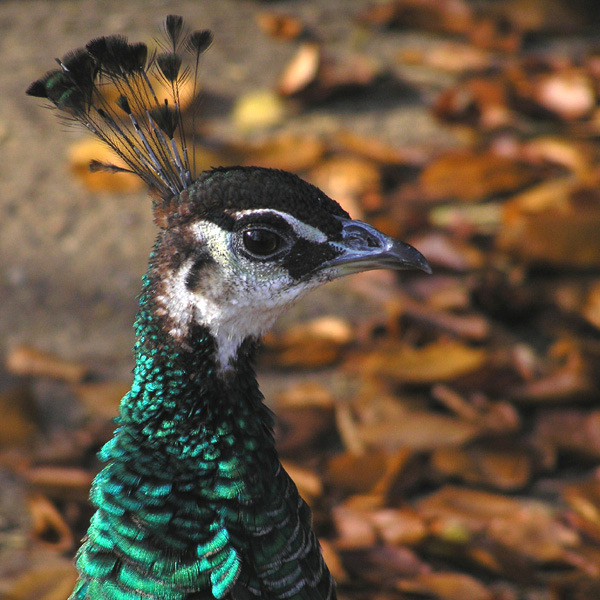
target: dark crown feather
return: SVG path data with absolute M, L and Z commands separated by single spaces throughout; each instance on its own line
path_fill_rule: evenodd
M 70 120 L 84 126 L 113 150 L 127 165 L 129 169 L 93 161 L 93 170 L 104 169 L 112 172 L 130 171 L 136 174 L 152 189 L 165 199 L 171 198 L 192 184 L 196 176 L 194 159 L 190 162 L 183 122 L 180 96 L 182 84 L 192 75 L 194 84 L 193 98 L 197 91 L 198 70 L 200 57 L 212 43 L 212 33 L 207 30 L 186 32 L 182 16 L 168 15 L 164 24 L 165 40 L 162 46 L 165 51 L 149 57 L 147 44 L 141 43 L 130 43 L 125 36 L 115 35 L 93 39 L 83 48 L 70 52 L 57 61 L 59 66 L 31 84 L 25 92 L 29 95 L 47 99 Z M 160 100 L 152 83 L 152 75 L 163 81 L 168 91 L 168 97 Z M 117 98 L 108 92 L 107 83 L 116 90 Z

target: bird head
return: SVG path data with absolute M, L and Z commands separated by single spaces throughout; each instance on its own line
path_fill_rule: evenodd
M 429 265 L 423 256 L 410 245 L 390 238 L 366 223 L 352 219 L 339 205 L 314 186 L 291 174 L 282 171 L 251 167 L 236 167 L 211 170 L 202 174 L 193 185 L 155 212 L 161 231 L 154 263 L 156 311 L 164 318 L 171 336 L 184 343 L 196 324 L 206 328 L 215 339 L 220 367 L 226 371 L 244 339 L 261 337 L 285 308 L 317 286 L 345 275 L 373 269 L 420 269 L 429 273 Z

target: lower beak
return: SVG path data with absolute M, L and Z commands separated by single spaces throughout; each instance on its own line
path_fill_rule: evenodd
M 431 269 L 425 257 L 411 245 L 387 236 L 375 228 L 363 222 L 349 219 L 341 219 L 343 225 L 341 241 L 329 243 L 340 251 L 339 255 L 323 264 L 322 269 L 332 269 L 335 273 L 336 277 L 369 270 L 380 269 L 388 269 L 401 270 L 418 269 L 431 274 Z

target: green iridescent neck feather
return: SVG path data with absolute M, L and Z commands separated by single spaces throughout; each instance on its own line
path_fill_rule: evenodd
M 278 461 L 273 442 L 271 413 L 263 403 L 252 368 L 254 341 L 243 345 L 234 368 L 220 376 L 214 363 L 214 339 L 200 326 L 192 328 L 184 346 L 165 334 L 164 322 L 155 314 L 155 273 L 152 265 L 145 279 L 136 326 L 136 363 L 132 388 L 122 401 L 119 429 L 99 454 L 107 464 L 94 481 L 91 498 L 97 509 L 76 562 L 81 576 L 72 598 L 94 600 L 98 598 L 176 600 L 231 597 L 294 598 L 324 598 L 333 597 L 333 582 L 323 561 L 311 525 L 310 511 Z

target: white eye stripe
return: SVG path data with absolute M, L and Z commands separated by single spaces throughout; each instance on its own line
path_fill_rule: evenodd
M 287 222 L 297 235 L 308 241 L 319 243 L 323 243 L 327 241 L 327 237 L 323 232 L 316 228 L 300 221 L 287 213 L 271 209 L 246 209 L 248 210 L 238 211 L 231 214 L 237 219 L 250 215 L 273 214 L 279 216 Z

